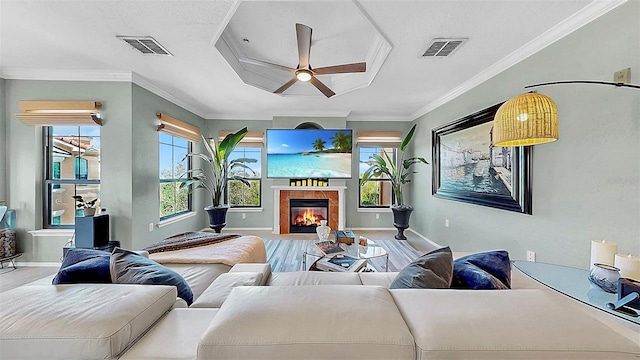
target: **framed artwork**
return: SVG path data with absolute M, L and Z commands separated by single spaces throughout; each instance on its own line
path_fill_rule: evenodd
M 432 194 L 437 197 L 528 214 L 532 214 L 531 175 L 531 147 L 495 147 L 492 140 L 493 122 L 494 116 L 501 103 L 441 126 L 432 130 L 433 158 L 433 168 Z

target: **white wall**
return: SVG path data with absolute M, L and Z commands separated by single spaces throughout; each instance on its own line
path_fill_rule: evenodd
M 513 259 L 524 259 L 527 250 L 536 251 L 538 261 L 588 268 L 590 241 L 602 238 L 619 243 L 619 253 L 640 253 L 640 90 L 593 85 L 558 85 L 538 88 L 539 92 L 548 95 L 556 102 L 560 118 L 559 141 L 535 146 L 533 150 L 533 216 L 437 198 L 431 196 L 431 174 L 422 171 L 412 186 L 411 202 L 415 208 L 411 224 L 413 228 L 439 244 L 452 246 L 454 251 L 479 251 L 505 247 Z M 640 1 L 630 1 L 452 101 L 417 119 L 419 141 L 414 144 L 416 154 L 431 157 L 431 129 L 505 100 L 523 92 L 526 85 L 557 80 L 595 80 L 612 81 L 614 71 L 631 67 L 632 83 L 640 83 L 640 24 L 638 20 Z M 450 220 L 450 227 L 445 227 L 445 218 Z

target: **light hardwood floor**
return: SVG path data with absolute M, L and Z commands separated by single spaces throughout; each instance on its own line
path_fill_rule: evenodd
M 267 260 L 272 266 L 272 271 L 278 272 L 303 270 L 303 264 L 302 257 L 304 249 L 312 245 L 317 239 L 316 234 L 291 234 L 285 235 L 273 234 L 269 231 L 257 231 L 253 230 L 239 231 L 230 230 L 229 233 L 234 233 L 259 236 L 264 239 L 267 251 Z M 389 230 L 377 231 L 353 230 L 357 235 L 364 236 L 379 244 L 389 252 L 389 271 L 397 271 L 405 266 L 418 256 L 435 248 L 432 244 L 426 242 L 412 233 L 407 233 L 408 240 L 404 241 L 395 240 L 393 236 L 396 232 Z M 27 283 L 57 273 L 58 267 L 20 266 L 15 270 L 8 268 L 6 263 L 5 268 L 0 270 L 0 293 Z M 384 271 L 384 258 L 376 258 L 369 263 L 379 271 Z M 312 256 L 307 258 L 307 267 L 315 260 Z

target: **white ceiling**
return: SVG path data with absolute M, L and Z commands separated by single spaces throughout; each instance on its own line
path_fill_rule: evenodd
M 311 1 L 219 1 L 0 0 L 0 77 L 12 79 L 131 81 L 207 119 L 270 119 L 274 116 L 346 116 L 350 120 L 412 120 L 480 83 L 621 4 L 626 0 L 510 0 L 458 1 L 444 0 L 422 1 L 375 0 Z M 368 74 L 326 75 L 318 77 L 329 86 L 340 86 L 341 77 L 354 77 L 361 86 L 328 99 L 307 83 L 297 83 L 282 95 L 270 93 L 278 86 L 265 90 L 246 84 L 236 71 L 238 65 L 227 62 L 216 46 L 223 32 L 245 56 L 291 67 L 297 66 L 295 22 L 313 27 L 311 65 L 320 67 L 368 60 Z M 175 56 L 145 56 L 118 39 L 116 35 L 152 36 Z M 448 58 L 421 58 L 431 39 L 439 37 L 470 39 Z M 370 63 L 377 36 L 390 45 L 390 51 Z M 290 74 L 264 73 L 275 84 L 287 82 Z M 261 72 L 247 64 L 240 71 Z

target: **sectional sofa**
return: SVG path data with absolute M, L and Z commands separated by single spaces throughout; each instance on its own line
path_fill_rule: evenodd
M 176 287 L 157 285 L 76 284 L 53 286 L 48 279 L 28 284 L 1 294 L 0 358 L 5 359 L 249 359 L 601 359 L 640 359 L 640 326 L 584 305 L 546 288 L 513 268 L 511 290 L 388 289 L 397 273 L 341 273 L 307 272 L 271 273 L 269 264 L 238 264 L 213 279 L 203 292 L 198 292 L 191 307 L 176 298 Z M 203 281 L 204 273 L 199 280 L 192 269 L 187 281 Z

